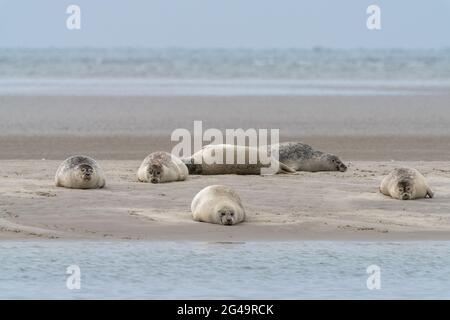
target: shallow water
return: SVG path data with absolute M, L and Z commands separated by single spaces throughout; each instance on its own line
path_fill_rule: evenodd
M 6 241 L 0 244 L 0 299 L 16 298 L 23 299 L 43 298 L 82 299 L 97 298 L 168 299 L 172 298 L 199 299 L 322 299 L 341 298 L 345 299 L 428 298 L 450 298 L 450 242 L 405 242 L 397 243 L 379 242 L 323 242 L 319 241 L 293 242 L 210 243 L 192 242 L 17 242 Z M 65 271 L 69 265 L 77 265 L 80 269 L 81 289 L 68 290 L 66 283 L 68 276 Z M 369 276 L 365 270 L 371 265 L 377 265 L 380 269 L 380 289 L 369 290 L 366 283 Z

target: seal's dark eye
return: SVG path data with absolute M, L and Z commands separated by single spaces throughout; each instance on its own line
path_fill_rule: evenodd
M 234 216 L 234 213 L 229 214 L 232 216 Z
M 224 214 L 222 211 L 221 216 L 225 216 L 225 212 Z

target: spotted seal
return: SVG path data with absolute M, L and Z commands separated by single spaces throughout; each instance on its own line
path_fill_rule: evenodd
M 220 185 L 211 185 L 198 192 L 191 203 L 191 210 L 193 218 L 196 221 L 227 225 L 235 225 L 245 220 L 245 212 L 238 194 L 232 189 L 226 186 Z
M 272 152 L 276 152 L 278 147 L 279 156 L 278 160 L 282 163 L 298 171 L 307 171 L 311 172 L 326 171 L 335 171 L 346 172 L 347 167 L 336 155 L 315 150 L 309 145 L 299 142 L 286 142 L 270 146 Z
M 429 197 L 433 199 L 434 193 L 428 185 L 423 175 L 417 170 L 413 168 L 396 168 L 389 173 L 382 181 L 380 187 L 380 192 L 395 199 L 404 200 L 410 200 Z
M 189 174 L 186 165 L 178 158 L 166 152 L 154 152 L 146 157 L 139 168 L 137 174 L 138 181 L 142 182 L 161 183 L 185 180 Z
M 91 157 L 76 155 L 78 156 L 73 156 L 63 161 L 57 170 L 55 177 L 55 186 L 78 189 L 88 189 L 103 188 L 105 185 L 105 177 L 103 171 L 94 159 L 90 158 Z

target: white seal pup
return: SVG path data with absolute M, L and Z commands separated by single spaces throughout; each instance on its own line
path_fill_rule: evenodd
M 212 185 L 201 190 L 194 198 L 191 204 L 191 210 L 193 218 L 196 221 L 227 225 L 235 225 L 245 220 L 245 212 L 241 202 L 241 199 L 235 191 L 228 187 L 220 185 Z
M 279 151 L 279 161 L 284 164 L 298 171 L 318 172 L 319 171 L 337 171 L 344 172 L 347 170 L 347 166 L 335 155 L 329 153 L 325 153 L 321 151 L 315 150 L 309 145 L 299 142 L 286 142 L 271 146 L 271 152 L 275 152 L 277 147 Z
M 95 160 L 86 156 L 72 156 L 62 162 L 57 171 L 55 177 L 55 183 L 57 187 L 62 187 L 78 189 L 88 189 L 103 188 L 105 185 L 105 178 L 104 173 Z
M 190 174 L 212 175 L 229 174 L 252 175 L 258 175 L 262 173 L 262 169 L 265 169 L 267 173 L 296 173 L 296 171 L 288 166 L 267 155 L 267 161 L 261 161 L 258 149 L 246 146 L 223 144 L 207 145 L 190 157 L 182 159 L 188 168 Z M 267 153 L 265 147 L 263 152 Z M 230 160 L 228 155 L 232 155 Z
M 380 187 L 380 192 L 395 199 L 404 200 L 409 200 L 428 197 L 433 199 L 434 193 L 428 185 L 424 177 L 418 170 L 411 168 L 396 168 L 389 173 L 382 181 Z
M 143 161 L 137 173 L 138 181 L 143 182 L 160 183 L 185 180 L 189 174 L 186 165 L 178 158 L 167 152 L 154 152 L 147 156 Z

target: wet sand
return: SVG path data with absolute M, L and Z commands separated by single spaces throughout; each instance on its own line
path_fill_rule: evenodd
M 17 160 L 36 159 L 61 160 L 73 154 L 86 154 L 101 160 L 141 160 L 149 153 L 158 150 L 170 152 L 176 143 L 171 141 L 169 136 L 86 136 L 71 136 L 0 136 L 0 160 Z M 281 137 L 280 141 L 301 141 L 309 144 L 318 149 L 337 154 L 344 160 L 402 161 L 409 161 L 413 160 L 428 161 L 450 160 L 450 136 L 296 136 L 292 137 Z
M 193 120 L 202 120 L 204 131 L 208 128 L 226 129 L 249 128 L 280 129 L 280 137 L 349 136 L 450 136 L 450 115 L 448 111 L 450 95 L 434 94 L 429 95 L 381 96 L 294 96 L 266 97 L 262 96 L 222 97 L 195 96 L 183 97 L 176 96 L 162 97 L 54 96 L 0 96 L 0 136 L 93 136 L 152 136 L 169 138 L 171 133 L 178 128 L 193 130 Z

